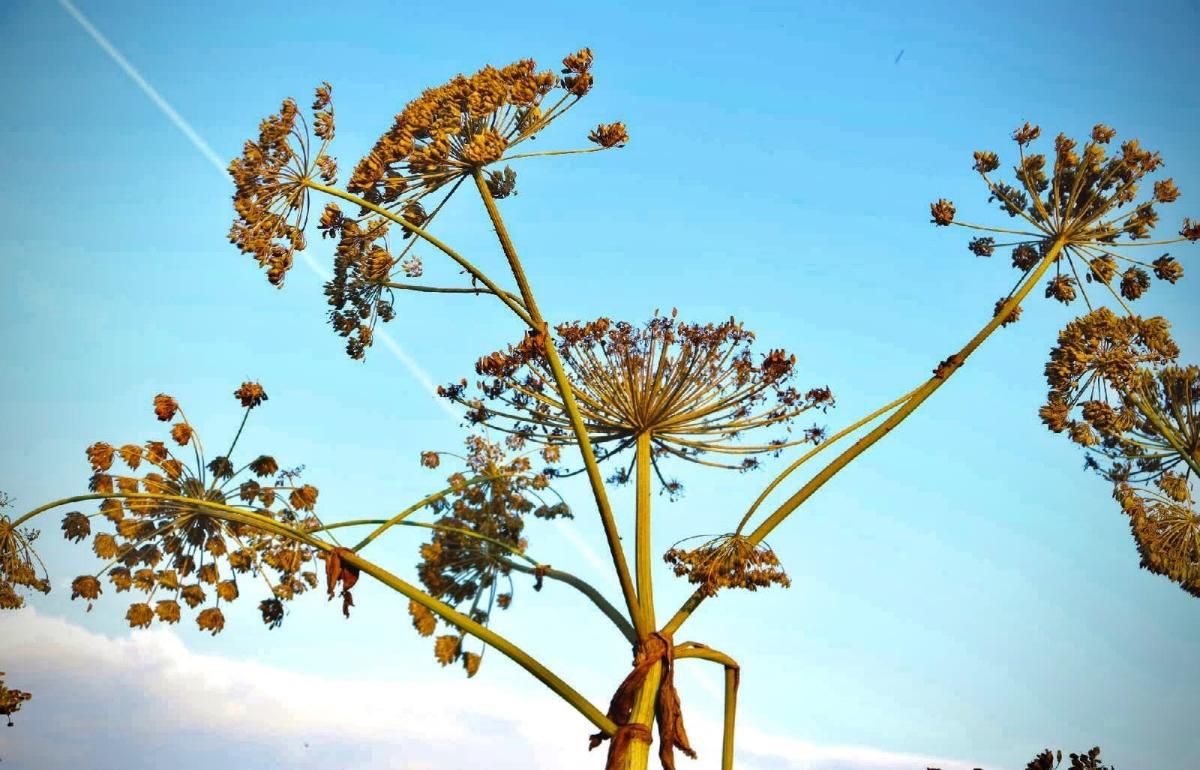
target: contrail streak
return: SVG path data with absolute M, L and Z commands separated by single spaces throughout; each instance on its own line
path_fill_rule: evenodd
M 195 131 L 158 93 L 117 50 L 86 18 L 69 0 L 59 0 L 60 4 L 158 107 L 188 138 L 221 174 L 226 174 L 226 164 Z
M 227 164 L 191 126 L 146 80 L 125 58 L 90 22 L 69 0 L 57 0 L 61 5 L 187 138 L 223 177 L 227 178 Z M 461 418 L 446 401 L 436 395 L 436 386 L 431 375 L 418 364 L 391 335 L 381 329 L 375 332 L 375 337 L 383 343 L 429 394 L 435 397 L 438 405 L 446 415 L 457 421 Z M 560 521 L 556 521 L 560 533 L 579 550 L 588 562 L 603 573 L 606 563 L 578 534 Z M 329 275 L 308 252 L 301 252 L 302 257 L 313 273 L 323 280 L 328 280 Z

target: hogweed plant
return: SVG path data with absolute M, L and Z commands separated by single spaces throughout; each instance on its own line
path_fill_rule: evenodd
M 949 380 L 992 333 L 1015 322 L 1035 289 L 1063 305 L 1082 301 L 1088 312 L 1067 324 L 1045 368 L 1051 390 L 1041 415 L 1048 427 L 1081 445 L 1127 516 L 1144 566 L 1200 596 L 1200 524 L 1193 491 L 1200 458 L 1200 368 L 1181 365 L 1165 319 L 1136 316 L 1130 307 L 1158 280 L 1175 283 L 1184 271 L 1173 257 L 1142 258 L 1146 248 L 1200 239 L 1200 225 L 1185 218 L 1178 237 L 1152 241 L 1159 207 L 1180 195 L 1171 179 L 1155 181 L 1147 198 L 1139 188 L 1162 160 L 1131 139 L 1112 152 L 1113 130 L 1098 125 L 1083 146 L 1059 134 L 1052 159 L 1030 151 L 1040 132 L 1028 123 L 1016 131 L 1015 184 L 998 180 L 999 155 L 976 151 L 974 168 L 1012 227 L 963 223 L 945 198 L 930 205 L 934 225 L 978 230 L 967 248 L 982 258 L 1007 248 L 1020 277 L 976 333 L 911 390 L 831 434 L 796 420 L 835 405 L 828 387 L 796 384 L 795 357 L 781 350 L 754 351 L 754 334 L 737 321 L 687 322 L 657 313 L 642 325 L 607 318 L 552 324 L 541 314 L 533 286 L 500 211 L 500 201 L 516 191 L 515 160 L 617 149 L 629 140 L 623 123 L 598 124 L 588 135 L 591 147 L 529 152 L 526 144 L 573 108 L 593 87 L 591 51 L 566 56 L 561 71 L 539 70 L 531 59 L 454 78 L 411 101 L 339 188 L 331 86 L 316 88 L 311 126 L 292 98 L 266 120 L 229 169 L 236 186 L 231 241 L 282 288 L 296 253 L 308 247 L 307 227 L 316 199 L 325 198 L 315 229 L 335 243 L 333 276 L 326 285 L 330 323 L 352 358 L 363 359 L 401 292 L 464 294 L 498 302 L 511 312 L 513 345 L 478 358 L 473 385 L 465 378 L 439 389 L 474 426 L 463 453 L 424 451 L 419 464 L 430 470 L 452 465 L 446 484 L 387 518 L 332 521 L 317 514 L 318 490 L 265 454 L 235 455 L 241 428 L 220 455 L 208 455 L 177 401 L 161 393 L 152 404 L 170 439 L 88 446 L 89 493 L 50 502 L 14 520 L 0 517 L 0 605 L 19 608 L 25 591 L 50 590 L 25 523 L 42 512 L 86 502 L 99 504 L 96 512 L 71 511 L 61 520 L 64 537 L 89 544 L 103 563 L 70 587 L 91 608 L 108 586 L 137 596 L 125 615 L 132 627 L 180 622 L 185 606 L 201 629 L 219 634 L 226 622 L 221 608 L 259 583 L 261 619 L 272 628 L 282 625 L 285 603 L 321 584 L 349 617 L 355 584 L 365 575 L 404 596 L 415 631 L 434 640 L 435 659 L 476 675 L 485 649 L 493 647 L 537 678 L 594 724 L 590 748 L 607 743 L 608 770 L 644 770 L 657 727 L 659 764 L 673 770 L 676 749 L 694 758 L 673 679 L 678 661 L 694 657 L 723 667 L 725 686 L 721 767 L 732 768 L 739 665 L 728 653 L 676 637 L 692 613 L 723 590 L 789 586 L 787 574 L 765 539 L 832 477 L 896 427 Z M 493 627 L 494 613 L 512 605 L 514 573 L 565 583 L 589 600 L 633 648 L 632 667 L 603 710 Z M 792 458 L 723 533 L 685 537 L 660 557 L 696 588 L 670 616 L 654 602 L 651 543 L 653 488 L 674 498 L 682 491 L 669 466 L 681 462 L 745 473 L 766 454 Z M 527 520 L 579 516 L 553 489 L 556 478 L 585 475 L 622 595 L 615 603 L 582 579 L 531 556 L 525 533 Z M 447 200 L 465 186 L 478 196 L 505 259 L 504 277 L 479 267 L 430 231 Z M 428 531 L 413 584 L 368 558 L 367 546 L 406 527 Z M 630 482 L 636 491 L 632 565 L 615 522 L 609 487 Z M 434 286 L 424 281 L 418 242 L 445 256 L 469 278 L 468 285 Z M 261 385 L 246 381 L 234 393 L 246 417 L 268 399 Z M 838 444 L 843 450 L 797 485 L 791 475 Z M 8 714 L 29 695 L 3 689 Z M 1052 767 L 1048 750 L 1029 766 Z M 789 492 L 781 503 L 763 507 L 775 492 Z

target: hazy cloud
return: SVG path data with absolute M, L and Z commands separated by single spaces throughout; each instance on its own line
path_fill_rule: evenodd
M 190 652 L 172 629 L 160 627 L 116 639 L 97 634 L 65 620 L 25 610 L 0 614 L 0 670 L 8 671 L 8 683 L 36 694 L 17 716 L 17 726 L 0 734 L 0 755 L 6 769 L 159 768 L 210 770 L 215 765 L 243 768 L 327 768 L 331 766 L 387 770 L 422 770 L 602 768 L 604 750 L 584 751 L 591 725 L 551 695 L 535 696 L 452 675 L 435 681 L 330 678 L 320 674 L 320 656 L 314 655 L 312 673 L 301 673 L 252 662 Z M 814 745 L 749 728 L 738 730 L 740 770 L 922 770 L 929 765 L 951 770 L 970 770 L 971 764 L 860 747 Z M 686 718 L 700 761 L 679 760 L 680 769 L 708 770 L 719 766 L 720 724 L 693 712 Z

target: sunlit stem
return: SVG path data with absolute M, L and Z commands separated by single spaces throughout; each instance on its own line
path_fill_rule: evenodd
M 570 704 L 599 729 L 610 735 L 615 732 L 617 726 L 591 702 L 534 658 L 505 638 L 373 563 L 352 552 L 342 550 L 340 555 L 343 562 L 357 568 L 450 623 L 502 652 Z M 181 503 L 210 512 L 216 518 L 224 521 L 242 523 L 282 536 L 326 552 L 332 551 L 334 546 L 267 517 L 206 500 L 179 496 L 144 493 L 94 493 L 60 499 L 36 508 L 20 517 L 14 526 L 50 509 L 77 502 L 115 498 L 152 500 Z
M 494 647 L 523 668 L 578 711 L 595 726 L 609 735 L 615 732 L 616 726 L 608 717 L 582 695 L 530 655 L 503 637 L 446 604 L 431 597 L 414 586 L 356 554 L 342 552 L 342 562 L 355 567 L 422 606 L 449 623 L 478 638 L 489 646 Z
M 636 495 L 635 564 L 639 607 L 647 628 L 655 628 L 655 621 L 651 567 L 651 435 L 649 431 L 643 431 L 636 436 Z
M 610 148 L 600 147 L 589 148 L 569 150 L 545 151 L 519 154 L 502 157 L 497 162 L 536 157 L 542 157 L 557 156 L 577 154 L 584 154 L 603 151 Z
M 424 507 L 436 502 L 455 491 L 456 487 L 450 486 L 425 497 L 400 512 L 390 519 L 384 521 L 372 532 L 351 549 L 357 552 L 361 550 L 392 526 L 401 522 L 409 516 Z M 477 476 L 465 482 L 461 488 L 469 487 L 474 485 L 491 482 L 496 477 L 488 476 Z
M 740 534 L 756 510 L 775 488 L 789 475 L 814 456 L 847 435 L 895 408 L 907 400 L 916 393 L 914 389 L 849 426 L 836 433 L 807 452 L 781 472 L 762 492 L 748 510 L 739 523 L 735 533 Z
M 721 770 L 732 770 L 734 753 L 734 734 L 738 687 L 740 682 L 740 667 L 735 660 L 725 654 L 701 644 L 693 642 L 685 642 L 675 646 L 675 659 L 688 658 L 697 658 L 722 664 L 724 668 L 724 693 L 722 759 Z
M 477 295 L 482 294 L 493 294 L 493 290 L 481 288 L 461 287 L 437 287 L 420 284 L 410 284 L 387 281 L 380 285 L 384 287 L 394 289 L 430 293 L 456 293 Z M 504 295 L 515 302 L 523 304 L 520 297 L 510 292 L 504 291 Z
M 239 508 L 201 499 L 189 497 L 154 493 L 115 493 L 93 493 L 62 498 L 40 506 L 24 514 L 13 523 L 14 528 L 29 519 L 54 508 L 82 501 L 112 499 L 141 499 L 184 504 L 187 508 L 204 510 L 212 512 L 214 518 L 245 524 L 270 533 L 280 535 L 317 548 L 321 542 L 301 531 L 269 517 Z M 180 515 L 187 513 L 181 510 Z
M 1042 261 L 1016 293 L 1006 301 L 994 316 L 945 366 L 940 376 L 936 374 L 917 390 L 895 413 L 828 464 L 777 509 L 751 533 L 748 539 L 751 546 L 759 543 L 780 523 L 838 472 L 901 423 L 922 403 L 947 381 L 973 351 L 998 328 L 1011 311 L 1019 305 L 1056 260 L 1065 244 L 1065 238 L 1060 236 L 1055 241 Z M 665 632 L 674 633 L 706 597 L 698 588 L 664 627 Z
M 662 677 L 662 661 L 655 662 L 649 670 L 645 680 L 636 695 L 629 719 L 630 724 L 640 724 L 649 728 L 653 726 L 658 693 Z M 632 740 L 630 744 L 623 764 L 618 766 L 618 770 L 647 770 L 649 762 L 650 744 L 639 740 Z
M 384 208 L 352 194 L 317 182 L 306 178 L 303 183 L 311 188 L 358 205 L 377 214 L 415 234 L 443 252 L 462 267 L 472 276 L 478 280 L 503 302 L 520 318 L 527 323 L 531 323 L 530 316 L 525 310 L 508 297 L 506 293 L 477 268 L 442 241 L 415 224 Z
M 648 634 L 650 628 L 641 615 L 634 586 L 610 504 L 588 433 L 575 399 L 571 383 L 565 372 L 548 325 L 541 316 L 533 297 L 518 256 L 481 171 L 477 168 L 474 173 L 476 184 L 506 256 L 525 305 L 529 312 L 531 329 L 544 335 L 546 357 L 552 371 L 580 450 L 591 489 L 596 503 L 627 609 L 640 638 Z

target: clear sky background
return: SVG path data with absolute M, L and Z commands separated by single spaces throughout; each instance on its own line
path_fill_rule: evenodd
M 796 352 L 801 386 L 831 386 L 839 406 L 820 420 L 835 430 L 913 387 L 990 318 L 993 304 L 1017 279 L 1005 253 L 985 261 L 966 251 L 967 231 L 929 225 L 928 202 L 950 197 L 965 220 L 1007 225 L 970 166 L 973 149 L 996 149 L 1007 169 L 1017 153 L 1008 135 L 1026 119 L 1082 139 L 1096 121 L 1161 152 L 1184 197 L 1163 209 L 1162 235 L 1200 213 L 1200 57 L 1194 45 L 1196 3 L 914 3 L 408 4 L 87 2 L 76 7 L 225 164 L 288 94 L 305 103 L 320 80 L 332 82 L 339 129 L 334 151 L 347 173 L 409 99 L 455 74 L 531 56 L 548 68 L 584 44 L 596 51 L 595 91 L 536 142 L 541 149 L 579 147 L 595 123 L 624 119 L 633 139 L 622 151 L 520 164 L 517 195 L 502 205 L 544 313 L 554 321 L 603 316 L 638 321 L 676 305 L 685 321 L 743 320 L 762 345 Z M 1166 580 L 1141 571 L 1125 518 L 1071 443 L 1041 427 L 1042 367 L 1059 328 L 1079 312 L 1036 294 L 1017 325 L 1001 330 L 911 419 L 836 478 L 769 539 L 794 580 L 790 590 L 727 594 L 701 608 L 678 636 L 725 650 L 742 663 L 737 766 L 751 770 L 1018 769 L 1045 746 L 1078 752 L 1098 743 L 1119 770 L 1191 767 L 1200 749 L 1194 722 L 1200 604 Z M 400 296 L 391 332 L 403 355 L 378 345 L 358 364 L 326 324 L 322 280 L 300 261 L 280 292 L 227 241 L 232 184 L 61 3 L 21 0 L 0 5 L 0 79 L 6 99 L 0 322 L 6 365 L 0 368 L 0 485 L 23 509 L 87 489 L 86 445 L 166 438 L 150 407 L 154 393 L 173 393 L 209 443 L 229 440 L 242 413 L 230 393 L 244 379 L 260 379 L 270 396 L 241 437 L 244 454 L 272 453 L 321 489 L 319 511 L 328 519 L 386 515 L 439 487 L 445 473 L 419 467 L 419 451 L 459 449 L 464 433 L 423 385 L 471 375 L 475 358 L 518 337 L 517 323 L 488 298 Z M 26 613 L 0 615 L 0 664 L 9 684 L 36 693 L 0 738 L 4 767 L 320 767 L 338 757 L 348 766 L 413 770 L 488 767 L 602 768 L 603 751 L 585 753 L 589 723 L 493 650 L 474 680 L 437 664 L 394 593 L 364 584 L 349 622 L 317 593 L 294 603 L 281 630 L 264 629 L 248 592 L 217 639 L 184 624 L 131 634 L 123 622 L 127 597 L 106 592 L 90 615 L 68 600 L 70 579 L 97 564 L 85 548 L 61 540 L 57 516 L 43 519 L 41 549 L 57 588 Z M 568 588 L 519 580 L 512 610 L 496 613 L 493 627 L 539 657 L 602 708 L 629 667 L 629 646 Z M 688 494 L 657 506 L 656 550 L 692 534 L 727 531 L 784 459 L 753 475 L 677 469 Z M 620 596 L 599 559 L 604 543 L 584 485 L 561 486 L 579 514 L 568 527 L 532 522 L 530 553 Z M 677 681 L 699 760 L 680 767 L 719 767 L 720 678 L 714 666 L 684 660 Z M 1190 274 L 1174 287 L 1157 283 L 1136 309 L 1169 317 L 1188 362 L 1200 356 L 1196 247 L 1172 250 Z M 499 276 L 504 264 L 477 199 L 462 193 L 438 220 L 437 234 Z M 405 530 L 370 553 L 400 575 L 412 575 L 420 534 Z M 690 592 L 661 565 L 655 597 L 669 614 Z M 455 272 L 423 249 L 430 282 L 453 280 Z M 616 492 L 619 523 L 631 526 L 629 489 Z M 316 239 L 310 252 L 327 270 L 331 249 Z

